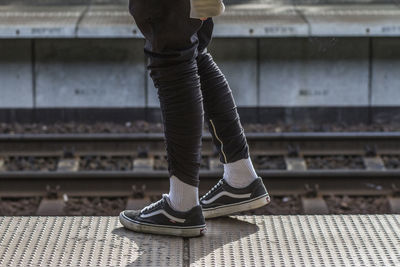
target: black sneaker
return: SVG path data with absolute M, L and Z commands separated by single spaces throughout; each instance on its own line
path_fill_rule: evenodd
M 229 215 L 235 213 L 255 209 L 264 206 L 270 202 L 270 197 L 260 177 L 259 177 L 245 188 L 235 188 L 231 186 L 222 178 L 207 194 L 200 198 L 200 204 L 202 207 L 205 219 Z
M 187 237 L 193 237 L 203 235 L 206 231 L 206 227 L 202 209 L 200 205 L 194 207 L 190 210 L 186 212 L 180 212 L 173 209 L 170 205 L 168 195 L 164 194 L 160 200 L 142 209 L 141 211 L 129 210 L 122 211 L 119 216 L 120 222 L 126 228 L 138 232 L 168 235 Z

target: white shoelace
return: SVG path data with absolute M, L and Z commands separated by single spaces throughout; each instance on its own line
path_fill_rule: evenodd
M 215 186 L 214 184 L 214 188 L 213 186 L 203 197 L 202 196 L 200 200 L 203 200 L 205 198 L 213 192 L 221 185 L 223 184 L 223 179 L 221 179 Z
M 168 196 L 165 194 L 163 194 L 161 199 L 145 207 L 141 210 L 141 214 L 142 213 L 152 209 L 152 208 L 156 208 L 155 207 L 160 205 L 164 200 L 164 196 Z

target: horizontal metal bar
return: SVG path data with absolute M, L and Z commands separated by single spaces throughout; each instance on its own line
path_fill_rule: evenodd
M 47 153 L 59 155 L 65 151 L 71 151 L 78 154 L 102 153 L 133 154 L 142 151 L 157 153 L 165 153 L 164 133 L 135 133 L 133 134 L 18 134 L 12 135 L 4 134 L 0 134 L 0 153 L 3 155 L 22 155 L 25 153 L 29 155 L 35 154 L 42 155 Z M 387 153 L 391 154 L 400 152 L 400 132 L 369 132 L 329 133 L 297 133 L 250 133 L 246 134 L 247 140 L 254 154 L 270 154 L 274 155 L 279 154 L 285 155 L 291 147 L 304 155 L 311 154 L 364 154 L 367 147 L 376 148 L 377 153 Z M 212 153 L 214 149 L 211 136 L 210 134 L 204 134 L 203 139 L 203 153 Z
M 118 134 L 114 133 L 71 133 L 67 134 L 0 134 L 0 141 L 16 141 L 20 142 L 25 141 L 87 141 L 133 141 L 156 141 L 164 139 L 164 133 L 122 133 Z M 325 140 L 354 140 L 365 139 L 369 140 L 373 139 L 380 140 L 400 140 L 400 132 L 292 132 L 270 133 L 256 133 L 246 133 L 247 139 L 254 140 Z M 211 135 L 208 133 L 203 133 L 203 139 L 211 139 Z
M 133 184 L 138 188 L 145 184 L 147 194 L 160 194 L 169 188 L 168 172 L 164 171 L 145 172 L 97 171 L 75 172 L 0 172 L 0 197 L 13 197 L 45 195 L 47 187 L 54 188 L 59 186 L 59 192 L 70 195 L 127 196 L 131 195 Z M 400 171 L 389 171 L 333 170 L 289 171 L 272 171 L 266 170 L 257 172 L 264 180 L 272 195 L 307 194 L 306 185 L 318 185 L 320 194 L 378 195 L 392 194 L 394 185 L 400 188 Z M 205 192 L 223 176 L 221 171 L 200 171 L 200 191 Z
M 214 38 L 259 38 L 324 36 L 331 37 L 365 37 L 400 36 L 399 23 L 400 8 L 395 3 L 387 2 L 379 4 L 373 3 L 359 3 L 306 4 L 267 3 L 263 1 L 251 1 L 251 3 L 245 2 L 237 2 L 233 5 L 228 4 L 224 13 L 220 16 L 215 17 Z M 63 5 L 42 5 L 38 6 L 24 4 L 17 7 L 11 5 L 3 7 L 0 11 L 0 38 L 144 38 L 129 13 L 127 6 L 119 4 L 107 5 L 90 4 L 90 9 L 86 11 L 89 5 Z
M 83 177 L 89 179 L 109 179 L 114 177 L 125 178 L 132 178 L 155 179 L 166 177 L 168 177 L 168 172 L 163 170 L 153 170 L 151 171 L 79 171 L 75 172 L 61 171 L 6 171 L 0 172 L 0 179 L 39 179 L 45 178 L 56 179 L 62 179 L 66 178 L 71 179 L 78 179 Z M 276 177 L 277 178 L 322 177 L 330 177 L 341 178 L 350 176 L 355 178 L 382 177 L 400 177 L 400 170 L 372 170 L 374 171 L 366 170 L 342 169 L 337 169 L 333 170 L 313 170 L 297 171 L 275 170 L 258 170 L 257 173 L 261 176 L 268 178 Z M 200 177 L 207 178 L 213 178 L 221 176 L 224 172 L 217 170 L 200 170 Z

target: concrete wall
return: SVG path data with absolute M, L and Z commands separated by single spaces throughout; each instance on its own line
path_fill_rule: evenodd
M 36 107 L 145 107 L 145 76 L 144 55 L 140 52 L 144 43 L 140 40 L 95 40 L 89 39 L 80 41 L 68 39 L 69 40 L 38 40 L 35 47 L 36 59 L 35 69 L 36 79 Z
M 387 38 L 378 39 L 360 38 L 308 38 L 229 39 L 221 38 L 212 40 L 209 50 L 227 78 L 239 107 L 327 107 L 338 106 L 351 107 L 390 106 L 400 105 L 400 40 Z M 158 107 L 157 93 L 146 71 L 143 50 L 143 41 L 139 39 L 71 39 L 67 40 L 43 39 L 41 40 L 0 40 L 0 108 L 64 108 L 127 107 L 131 108 Z
M 258 63 L 258 48 L 257 39 L 214 39 L 211 44 L 208 50 L 213 56 L 214 60 L 224 74 L 227 79 L 234 96 L 236 104 L 243 107 L 253 107 L 258 106 L 258 97 L 259 93 L 258 78 L 259 74 Z
M 58 5 L 89 4 L 89 3 L 96 4 L 127 4 L 129 0 L 0 0 L 0 5 L 15 4 L 23 4 L 42 5 L 47 4 Z M 355 4 L 366 3 L 376 3 L 381 4 L 388 3 L 392 3 L 396 0 L 294 0 L 265 0 L 266 3 L 273 4 L 290 4 L 294 3 L 298 5 L 317 4 L 347 4 L 351 3 Z M 242 4 L 249 0 L 224 0 L 224 5 L 231 5 Z
M 372 74 L 371 81 L 372 85 L 371 104 L 375 106 L 391 106 L 400 104 L 400 43 L 399 39 L 386 38 L 384 39 L 376 39 L 373 41 L 372 62 Z
M 18 41 L 6 40 L 1 40 L 0 43 L 0 108 L 31 108 L 34 106 L 33 101 L 34 101 L 33 97 L 34 93 L 33 88 L 32 64 L 31 51 L 31 41 L 27 40 Z
M 369 79 L 368 58 L 369 54 L 368 39 L 328 39 L 294 39 L 289 42 L 284 39 L 273 40 L 269 39 L 262 39 L 260 49 L 260 106 L 368 106 L 368 85 Z

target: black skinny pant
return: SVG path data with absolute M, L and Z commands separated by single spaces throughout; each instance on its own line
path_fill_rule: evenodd
M 168 163 L 170 176 L 174 175 L 187 184 L 198 186 L 199 182 L 199 170 L 201 159 L 201 139 L 205 116 L 215 145 L 220 153 L 220 159 L 222 163 L 228 163 L 249 157 L 248 146 L 232 94 L 231 90 L 224 76 L 206 49 L 212 38 L 213 22 L 211 17 L 204 21 L 190 18 L 190 0 L 130 0 L 129 10 L 146 40 L 144 50 L 149 59 L 148 67 L 159 97 L 165 134 Z

